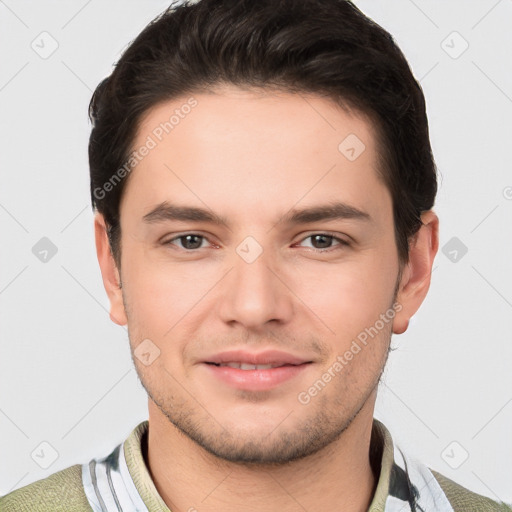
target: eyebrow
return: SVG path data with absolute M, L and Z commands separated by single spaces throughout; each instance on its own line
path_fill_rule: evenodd
M 189 207 L 173 205 L 165 201 L 159 204 L 143 217 L 143 221 L 149 224 L 175 220 L 179 221 L 206 222 L 227 227 L 228 227 L 228 222 L 226 218 L 216 214 L 211 210 L 195 207 Z
M 369 221 L 373 220 L 369 214 L 359 209 L 345 203 L 339 202 L 329 203 L 329 204 L 300 209 L 293 208 L 280 218 L 278 222 L 287 225 L 306 224 L 326 220 L 334 220 L 351 219 Z M 144 222 L 150 224 L 168 221 L 174 221 L 205 222 L 225 227 L 229 229 L 229 221 L 224 217 L 219 215 L 208 209 L 193 207 L 172 205 L 166 201 L 159 204 L 143 217 Z

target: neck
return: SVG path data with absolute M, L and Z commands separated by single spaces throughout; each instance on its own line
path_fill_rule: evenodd
M 347 512 L 368 511 L 376 485 L 376 477 L 372 471 L 369 454 L 374 405 L 367 403 L 337 440 L 318 452 L 302 459 L 279 466 L 248 466 L 224 461 L 210 454 L 175 428 L 150 399 L 147 461 L 151 476 L 159 493 L 169 508 L 174 512 L 198 511 L 202 512 L 252 510 L 260 510 L 285 512 L 301 510 L 343 510 Z

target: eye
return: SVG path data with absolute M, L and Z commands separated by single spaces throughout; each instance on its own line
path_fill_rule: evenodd
M 163 244 L 166 245 L 177 245 L 173 242 L 179 241 L 183 250 L 192 251 L 197 249 L 202 248 L 202 242 L 207 242 L 208 246 L 207 238 L 203 236 L 196 233 L 187 233 L 170 239 Z
M 304 238 L 301 243 L 311 238 L 311 245 L 308 246 L 318 252 L 326 252 L 329 250 L 334 250 L 337 246 L 342 247 L 351 246 L 346 240 L 327 233 L 316 233 Z M 206 247 L 209 245 L 208 239 L 204 236 L 197 233 L 187 233 L 174 237 L 162 243 L 165 245 L 176 245 L 180 248 L 190 252 Z M 206 246 L 202 244 L 206 242 Z
M 303 239 L 303 241 L 311 239 L 311 243 L 310 247 L 318 251 L 323 252 L 327 252 L 326 249 L 331 249 L 333 242 L 338 242 L 334 245 L 343 247 L 351 245 L 347 241 L 343 239 L 327 233 L 316 233 L 309 236 Z

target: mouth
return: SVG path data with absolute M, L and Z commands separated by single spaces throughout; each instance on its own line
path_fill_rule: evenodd
M 226 384 L 231 388 L 256 391 L 270 390 L 298 376 L 314 363 L 313 361 L 280 351 L 268 350 L 260 353 L 250 353 L 243 351 L 228 351 L 208 357 L 202 366 L 208 369 L 208 376 Z
M 219 353 L 206 358 L 203 362 L 218 366 L 227 366 L 244 370 L 267 369 L 284 366 L 294 366 L 310 362 L 307 358 L 300 357 L 289 353 L 277 350 L 271 350 L 269 349 L 261 352 L 254 353 L 243 350 L 231 350 Z
M 284 367 L 289 366 L 299 366 L 296 364 L 283 364 L 279 363 L 271 364 L 254 364 L 238 362 L 219 363 L 207 362 L 206 364 L 214 365 L 218 367 L 225 367 L 234 368 L 247 371 L 248 370 L 268 370 L 274 368 Z M 301 364 L 308 364 L 312 362 L 306 362 Z

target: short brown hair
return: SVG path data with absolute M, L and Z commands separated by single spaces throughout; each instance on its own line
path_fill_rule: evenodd
M 129 46 L 117 63 L 113 72 L 98 85 L 90 102 L 89 115 L 93 125 L 89 143 L 89 154 L 92 206 L 105 217 L 111 247 L 116 263 L 120 265 L 120 230 L 119 205 L 127 177 L 121 179 L 105 193 L 105 185 L 119 169 L 126 165 L 141 118 L 151 108 L 164 101 L 224 84 L 246 87 L 269 88 L 292 92 L 316 93 L 328 97 L 345 108 L 354 108 L 373 120 L 378 134 L 381 161 L 380 174 L 392 196 L 396 240 L 400 262 L 408 262 L 409 240 L 421 227 L 420 213 L 432 208 L 437 190 L 436 169 L 431 150 L 423 91 L 413 75 L 404 56 L 389 33 L 366 16 L 348 0 L 199 0 L 170 7 L 148 25 Z

